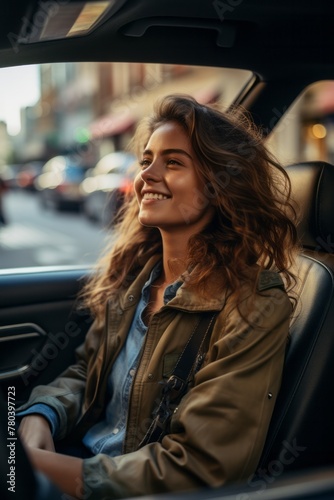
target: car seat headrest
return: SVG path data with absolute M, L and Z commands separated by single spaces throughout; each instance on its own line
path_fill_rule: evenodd
M 288 166 L 286 170 L 291 180 L 292 198 L 297 205 L 297 211 L 300 221 L 298 228 L 298 232 L 301 243 L 305 248 L 313 249 L 328 253 L 334 253 L 334 166 L 325 162 L 320 161 L 300 163 Z

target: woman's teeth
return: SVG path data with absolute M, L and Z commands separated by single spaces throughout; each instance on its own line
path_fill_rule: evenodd
M 168 197 L 162 194 L 154 193 L 145 193 L 143 197 L 143 199 L 148 199 L 146 200 L 152 199 L 161 200 L 168 199 Z

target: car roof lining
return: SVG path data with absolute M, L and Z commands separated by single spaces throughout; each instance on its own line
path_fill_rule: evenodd
M 331 30 L 332 16 L 327 15 L 334 9 L 326 1 L 318 0 L 316 7 L 313 1 L 299 0 L 273 0 L 264 3 L 257 0 L 201 1 L 185 0 L 146 0 L 142 2 L 135 0 L 127 0 L 111 18 L 105 21 L 92 33 L 84 37 L 25 45 L 18 45 L 15 52 L 13 44 L 27 15 L 29 4 L 41 4 L 41 0 L 29 2 L 18 0 L 14 10 L 8 3 L 3 6 L 0 24 L 0 65 L 11 65 L 29 63 L 58 62 L 90 60 L 94 61 L 155 62 L 234 67 L 255 71 L 267 78 L 273 70 L 272 60 L 277 61 L 277 66 L 288 70 L 291 59 L 291 50 L 302 66 L 308 61 L 306 52 L 321 49 L 317 66 L 330 61 L 334 43 Z
M 258 79 L 248 92 L 247 99 L 239 102 L 249 108 L 256 122 L 270 132 L 274 122 L 273 107 L 285 110 L 304 87 L 315 81 L 333 78 L 332 56 L 334 47 L 334 39 L 331 35 L 334 5 L 324 0 L 313 1 L 307 0 L 273 0 L 266 2 L 259 0 L 196 0 L 144 0 L 122 0 L 123 5 L 110 19 L 106 19 L 95 31 L 84 37 L 22 45 L 16 43 L 22 24 L 27 18 L 27 8 L 34 3 L 41 4 L 41 0 L 17 0 L 14 10 L 8 1 L 3 7 L 0 22 L 0 66 L 11 66 L 27 64 L 62 62 L 137 62 L 222 67 L 246 69 L 254 73 Z M 56 0 L 48 0 L 52 5 Z M 261 88 L 261 94 L 255 90 Z

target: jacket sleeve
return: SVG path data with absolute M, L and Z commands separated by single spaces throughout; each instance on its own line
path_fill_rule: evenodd
M 67 368 L 61 375 L 48 385 L 44 385 L 38 386 L 32 390 L 29 400 L 18 409 L 18 413 L 36 404 L 47 404 L 57 414 L 59 424 L 55 439 L 63 439 L 72 430 L 82 411 L 82 404 L 86 386 L 87 374 L 96 357 L 99 346 L 101 342 L 102 328 L 98 328 L 94 322 L 88 331 L 85 341 L 76 351 L 76 363 Z
M 183 399 L 172 419 L 171 434 L 165 436 L 161 443 L 151 443 L 132 453 L 112 458 L 102 454 L 85 460 L 83 467 L 83 481 L 90 500 L 104 498 L 113 499 L 169 492 L 193 490 L 206 486 L 217 487 L 236 481 L 245 481 L 254 473 L 260 458 L 280 384 L 288 333 L 291 304 L 285 292 L 276 288 L 267 291 L 265 296 L 257 295 L 251 311 L 245 307 L 241 314 L 234 308 L 227 314 L 219 314 L 213 332 L 209 351 L 205 364 L 195 377 L 195 384 Z

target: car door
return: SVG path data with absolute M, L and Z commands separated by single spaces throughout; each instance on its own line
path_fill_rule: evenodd
M 84 268 L 69 268 L 48 269 L 10 270 L 2 271 L 0 275 L 0 383 L 2 390 L 6 395 L 9 386 L 15 388 L 15 400 L 17 405 L 27 398 L 32 388 L 37 384 L 48 383 L 67 367 L 74 359 L 74 350 L 83 340 L 91 322 L 89 315 L 84 311 L 78 309 L 77 295 L 89 271 Z

